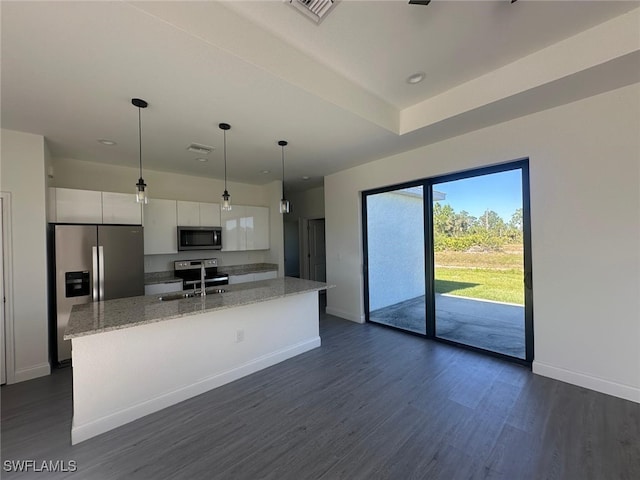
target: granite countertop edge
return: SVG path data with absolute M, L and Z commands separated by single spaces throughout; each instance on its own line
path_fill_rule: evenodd
M 209 294 L 204 299 L 200 297 L 166 301 L 160 301 L 157 295 L 134 297 L 78 305 L 74 306 L 64 337 L 66 340 L 154 323 L 233 308 L 315 291 L 324 290 L 335 286 L 324 283 L 285 277 L 276 279 L 252 282 L 225 287 L 230 289 L 224 293 Z M 100 327 L 94 327 L 96 312 L 104 309 L 107 304 L 113 308 L 111 317 L 131 315 L 136 309 L 143 309 L 156 306 L 159 311 L 146 318 L 136 321 L 124 321 L 118 324 Z M 163 307 L 170 309 L 181 304 L 188 309 L 181 312 L 162 313 Z M 292 290 L 281 292 L 280 288 L 287 288 L 287 283 Z M 294 285 L 298 282 L 305 282 L 306 286 Z M 226 304 L 221 302 L 230 298 L 231 302 Z M 260 295 L 255 295 L 255 290 L 261 290 Z M 241 294 L 254 291 L 254 295 Z M 91 323 L 90 327 L 82 324 Z M 79 327 L 74 323 L 80 323 Z

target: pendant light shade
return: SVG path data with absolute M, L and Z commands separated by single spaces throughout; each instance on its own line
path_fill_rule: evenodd
M 290 204 L 288 200 L 286 200 L 284 190 L 284 147 L 289 143 L 284 140 L 280 140 L 278 143 L 279 146 L 281 146 L 282 156 L 282 197 L 280 203 L 280 207 L 279 209 L 281 214 L 290 213 Z
M 143 179 L 142 170 L 142 153 L 141 130 L 141 109 L 147 108 L 148 104 L 146 101 L 138 98 L 133 98 L 131 101 L 132 104 L 138 108 L 139 143 L 139 159 L 140 177 L 136 185 L 136 202 L 139 203 L 148 204 L 148 190 L 146 190 L 147 185 Z
M 224 191 L 222 195 L 222 210 L 227 211 L 232 210 L 231 201 L 231 197 L 227 189 L 227 170 L 226 135 L 226 131 L 232 127 L 226 123 L 220 123 L 219 128 L 223 130 L 224 140 Z

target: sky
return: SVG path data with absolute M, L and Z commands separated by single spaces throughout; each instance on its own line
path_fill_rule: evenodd
M 465 210 L 472 216 L 479 217 L 487 209 L 495 211 L 505 222 L 509 222 L 516 209 L 522 208 L 521 173 L 520 169 L 458 180 L 434 185 L 434 190 L 446 193 L 446 199 L 439 202 L 444 205 L 449 204 L 457 212 Z

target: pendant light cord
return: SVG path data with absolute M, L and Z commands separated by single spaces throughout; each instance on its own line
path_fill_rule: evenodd
M 223 130 L 224 146 L 224 173 L 225 189 L 225 193 L 227 190 L 227 158 L 226 137 L 226 130 Z
M 141 109 L 142 108 L 138 107 L 139 125 L 139 154 L 140 174 L 140 178 L 142 178 L 142 153 L 141 132 Z
M 284 145 L 281 146 L 282 156 L 282 199 L 285 199 L 284 188 Z

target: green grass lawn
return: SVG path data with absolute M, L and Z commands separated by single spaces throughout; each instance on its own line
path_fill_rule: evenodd
M 453 295 L 512 303 L 524 305 L 523 269 L 504 269 L 470 268 L 458 267 L 454 268 L 436 267 L 435 282 L 435 289 L 437 293 L 445 293 Z

